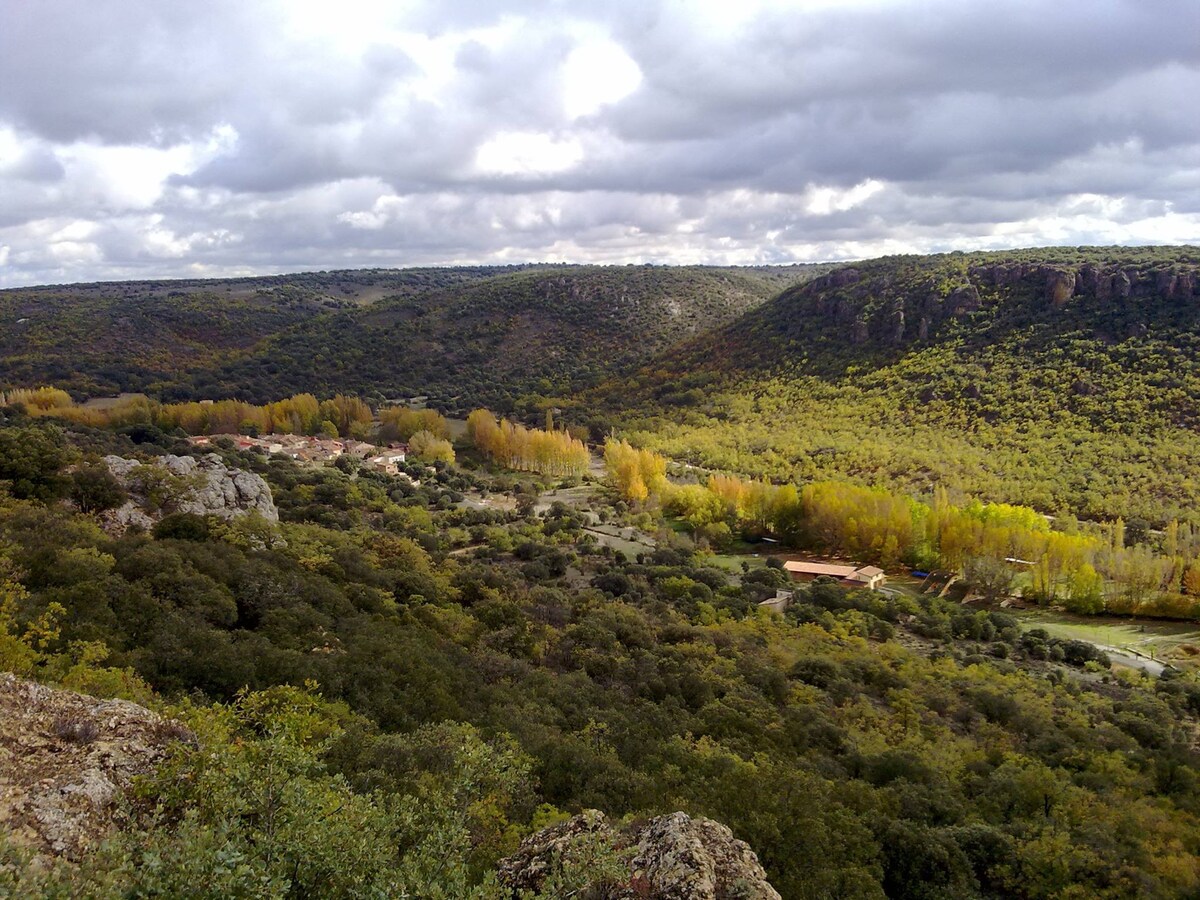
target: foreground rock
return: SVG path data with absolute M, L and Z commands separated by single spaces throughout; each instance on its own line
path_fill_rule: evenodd
M 239 469 L 227 467 L 218 454 L 208 454 L 200 458 L 168 455 L 151 463 L 115 456 L 106 456 L 104 461 L 110 471 L 130 494 L 130 500 L 121 507 L 106 514 L 107 523 L 119 530 L 135 525 L 148 529 L 165 511 L 233 518 L 255 511 L 272 523 L 279 520 L 269 485 L 261 476 Z
M 164 757 L 172 741 L 193 739 L 187 730 L 138 705 L 121 700 L 102 700 L 18 679 L 10 674 L 0 674 L 0 834 L 40 855 L 78 860 L 120 824 L 123 795 L 134 777 L 151 772 Z
M 598 844 L 621 852 L 628 861 L 628 876 L 607 884 L 592 883 L 580 896 L 598 900 L 629 900 L 646 897 L 655 900 L 780 900 L 780 895 L 769 883 L 756 855 L 746 843 L 735 838 L 726 825 L 678 812 L 621 828 L 612 828 L 601 813 L 591 809 L 563 823 L 544 830 L 524 840 L 518 852 L 500 863 L 499 878 L 516 895 L 524 891 L 541 891 L 549 878 L 594 853 Z

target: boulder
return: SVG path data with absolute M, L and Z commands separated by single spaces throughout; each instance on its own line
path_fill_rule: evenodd
M 133 524 L 150 528 L 159 510 L 148 509 L 147 498 L 137 493 L 137 470 L 144 465 L 156 466 L 184 481 L 177 496 L 171 498 L 170 509 L 177 512 L 233 518 L 255 511 L 271 522 L 278 522 L 278 514 L 269 485 L 257 474 L 226 466 L 218 454 L 208 454 L 200 458 L 168 455 L 149 463 L 108 455 L 104 460 L 109 469 L 131 494 L 131 500 L 118 510 L 106 516 L 106 522 L 121 530 Z
M 1047 268 L 1045 288 L 1047 300 L 1054 306 L 1062 306 L 1074 295 L 1076 284 L 1076 275 L 1074 271 L 1064 271 L 1059 269 Z
M 752 900 L 782 900 L 769 881 L 753 850 L 721 823 L 677 812 L 614 829 L 600 812 L 591 810 L 525 839 L 517 853 L 500 863 L 499 880 L 517 896 L 522 892 L 539 892 L 549 875 L 573 859 L 579 861 L 598 841 L 628 858 L 628 877 L 614 883 L 590 884 L 585 895 L 596 900 Z
M 946 299 L 945 304 L 952 314 L 957 316 L 978 311 L 981 307 L 981 299 L 977 288 L 971 283 L 957 287 Z
M 1112 295 L 1121 299 L 1128 299 L 1130 295 L 1132 286 L 1132 282 L 1128 274 L 1123 271 L 1119 271 L 1112 277 Z

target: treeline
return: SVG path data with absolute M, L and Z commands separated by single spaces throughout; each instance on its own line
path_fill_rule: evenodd
M 928 503 L 883 490 L 839 482 L 815 482 L 799 488 L 714 474 L 702 484 L 674 484 L 666 478 L 667 459 L 623 441 L 610 441 L 605 448 L 606 468 L 615 487 L 626 501 L 657 503 L 662 510 L 686 521 L 696 535 L 720 547 L 737 532 L 750 537 L 772 534 L 792 546 L 896 568 L 901 565 L 957 573 L 988 600 L 1009 595 L 1019 587 L 1024 597 L 1082 614 L 1110 613 L 1183 618 L 1200 618 L 1200 536 L 1188 524 L 1170 523 L 1159 548 L 1127 540 L 1124 522 L 1086 526 L 1063 518 L 1055 531 L 1045 516 L 1028 507 L 972 501 L 958 506 L 939 488 Z
M 353 437 L 361 440 L 406 441 L 421 431 L 443 441 L 450 436 L 446 419 L 434 410 L 415 410 L 399 407 L 383 407 L 377 413 L 361 398 L 339 394 L 329 399 L 319 400 L 311 394 L 298 394 L 282 400 L 260 405 L 229 399 L 164 404 L 142 396 L 129 397 L 102 408 L 77 405 L 67 392 L 52 386 L 35 389 L 21 389 L 0 393 L 0 406 L 18 406 L 31 417 L 53 417 L 88 426 L 117 428 L 138 425 L 153 425 L 165 431 L 179 429 L 190 435 L 227 434 L 255 435 L 273 433 Z
M 582 476 L 587 472 L 590 459 L 586 445 L 565 432 L 527 428 L 503 418 L 498 420 L 489 410 L 477 409 L 467 417 L 467 432 L 473 444 L 486 456 L 504 467 L 558 477 Z

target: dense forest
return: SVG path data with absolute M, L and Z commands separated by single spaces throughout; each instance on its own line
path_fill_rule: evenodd
M 266 339 L 323 312 L 348 311 L 384 297 L 403 297 L 520 269 L 471 268 L 348 271 L 220 280 L 181 280 L 165 282 L 119 282 L 0 290 L 0 370 L 7 387 L 27 387 L 55 383 L 81 398 L 134 391 L 164 392 L 201 399 L 186 391 L 186 374 L 213 368 L 228 356 L 251 352 Z
M 1200 792 L 1194 747 L 1200 691 L 1192 675 L 1112 673 L 1094 647 L 1020 629 L 1014 617 L 927 596 L 883 596 L 819 582 L 798 590 L 784 616 L 757 606 L 790 584 L 777 565 L 730 572 L 681 535 L 633 557 L 600 543 L 587 525 L 589 511 L 620 522 L 636 512 L 610 487 L 594 484 L 587 505 L 482 509 L 463 500 L 488 493 L 531 498 L 554 485 L 488 467 L 413 466 L 404 478 L 360 470 L 349 460 L 321 468 L 217 446 L 227 463 L 266 477 L 280 512 L 278 525 L 252 516 L 228 521 L 172 511 L 168 495 L 152 530 L 105 531 L 95 515 L 124 498 L 95 471 L 100 453 L 142 457 L 199 452 L 162 430 L 111 430 L 24 416 L 10 406 L 0 432 L 7 459 L 21 459 L 0 509 L 0 668 L 98 694 L 126 696 L 159 706 L 191 728 L 160 776 L 142 785 L 131 824 L 79 867 L 29 868 L 11 847 L 0 883 L 23 896 L 150 895 L 201 883 L 222 897 L 254 883 L 277 897 L 400 892 L 439 897 L 498 896 L 492 866 L 524 833 L 586 806 L 633 817 L 680 809 L 718 818 L 754 847 L 785 897 L 1177 897 L 1200 890 Z
M 1193 248 L 1047 250 L 885 258 L 844 268 L 788 291 L 737 321 L 685 344 L 581 402 L 580 416 L 594 415 L 599 405 L 611 412 L 600 428 L 620 425 L 629 439 L 698 465 L 787 481 L 836 478 L 928 496 L 939 485 L 958 498 L 976 496 L 1089 519 L 1137 518 L 1159 528 L 1174 519 L 1200 523 L 1200 491 L 1191 475 L 1200 461 L 1196 426 L 1200 419 L 1200 250 Z
M 222 281 L 122 283 L 0 290 L 0 389 L 54 384 L 81 398 L 140 391 L 167 401 L 232 398 L 262 403 L 295 393 L 353 393 L 369 398 L 427 395 L 443 408 L 465 411 L 486 404 L 508 413 L 520 397 L 563 394 L 629 368 L 676 341 L 728 322 L 792 284 L 830 269 L 826 266 L 719 268 L 518 266 L 340 272 Z

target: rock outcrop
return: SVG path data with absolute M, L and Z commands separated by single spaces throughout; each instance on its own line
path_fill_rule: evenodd
M 516 896 L 525 891 L 540 891 L 549 877 L 594 849 L 597 841 L 628 858 L 628 877 L 614 883 L 588 885 L 586 896 L 599 900 L 632 900 L 637 897 L 652 900 L 780 900 L 751 848 L 720 823 L 678 812 L 615 829 L 599 811 L 589 810 L 567 821 L 537 833 L 524 840 L 518 852 L 500 863 L 499 878 Z
M 970 277 L 997 288 L 1015 287 L 1029 279 L 1039 282 L 1045 301 L 1054 306 L 1061 306 L 1073 297 L 1127 300 L 1131 298 L 1169 300 L 1189 302 L 1195 298 L 1197 285 L 1200 281 L 1194 268 L 1179 266 L 1174 268 L 1142 271 L 1136 268 L 1122 268 L 1088 263 L 1077 268 L 1064 264 L 1032 265 L 1017 263 L 999 263 L 975 266 L 970 269 Z
M 218 454 L 208 454 L 201 458 L 169 455 L 151 463 L 115 456 L 106 456 L 104 460 L 109 469 L 130 494 L 130 500 L 117 510 L 110 511 L 106 516 L 106 522 L 120 531 L 134 524 L 148 529 L 154 522 L 156 513 L 167 511 L 232 518 L 255 511 L 271 522 L 278 521 L 278 513 L 269 487 L 261 476 L 239 469 L 227 467 Z M 140 471 L 148 465 L 171 477 L 175 482 L 166 489 L 171 495 L 165 505 L 157 498 L 147 497 L 145 479 L 139 477 Z
M 43 856 L 79 859 L 121 822 L 121 798 L 134 777 L 151 772 L 163 758 L 173 740 L 195 740 L 186 729 L 138 705 L 124 701 L 98 699 L 0 674 L 0 828 L 12 841 Z

